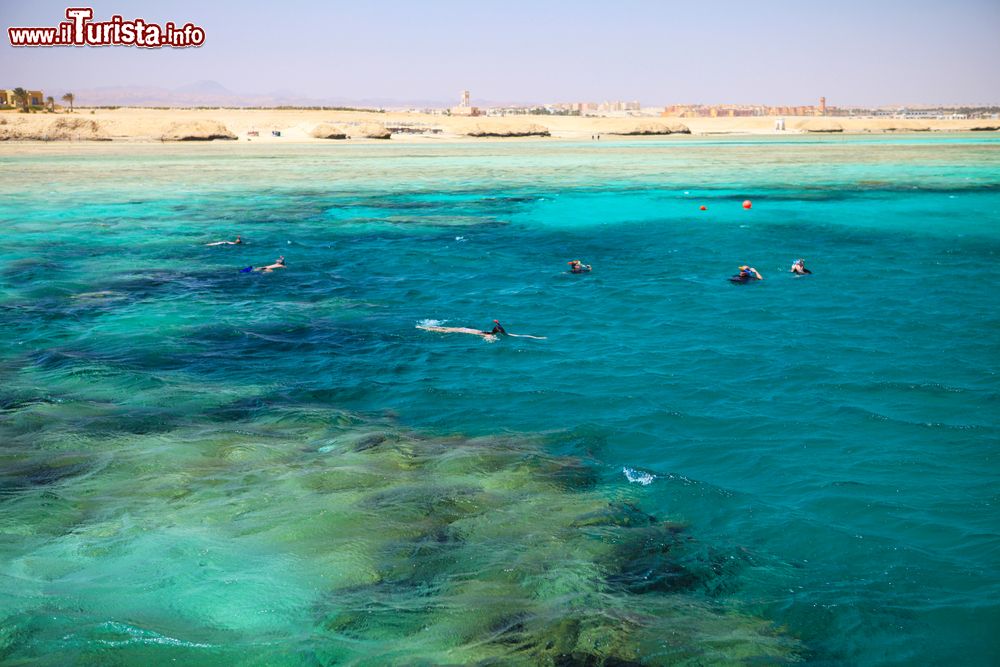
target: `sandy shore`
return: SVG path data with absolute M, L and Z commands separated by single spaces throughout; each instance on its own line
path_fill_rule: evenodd
M 615 132 L 629 132 L 641 127 L 684 127 L 695 135 L 728 134 L 797 134 L 823 130 L 846 133 L 919 132 L 960 132 L 985 127 L 1000 128 L 1000 120 L 905 120 L 886 118 L 847 118 L 785 117 L 785 131 L 775 131 L 775 117 L 728 118 L 608 118 L 563 116 L 525 116 L 464 118 L 420 113 L 300 110 L 217 109 L 153 109 L 129 108 L 92 110 L 81 108 L 73 112 L 23 114 L 10 111 L 0 112 L 0 140 L 77 140 L 100 139 L 118 142 L 159 142 L 171 129 L 210 125 L 222 129 L 242 142 L 321 142 L 338 140 L 314 138 L 311 133 L 322 123 L 341 128 L 351 141 L 364 141 L 365 129 L 384 127 L 392 132 L 391 141 L 427 142 L 432 141 L 469 140 L 468 133 L 477 127 L 519 133 L 531 128 L 547 131 L 552 139 L 588 139 L 599 134 L 609 139 Z

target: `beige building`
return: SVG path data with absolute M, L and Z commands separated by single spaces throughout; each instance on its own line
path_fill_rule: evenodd
M 691 118 L 698 117 L 727 117 L 786 116 L 812 116 L 833 115 L 837 114 L 837 107 L 827 107 L 825 97 L 820 97 L 818 106 L 787 106 L 739 105 L 673 105 L 665 107 L 660 116 L 669 117 Z
M 477 116 L 481 115 L 480 109 L 471 105 L 470 98 L 470 92 L 467 90 L 463 90 L 461 96 L 461 100 L 459 105 L 450 108 L 451 115 L 462 116 Z
M 0 89 L 0 105 L 13 106 L 17 106 L 18 103 L 13 89 Z M 28 104 L 32 106 L 44 106 L 45 99 L 42 91 L 37 91 L 27 90 Z

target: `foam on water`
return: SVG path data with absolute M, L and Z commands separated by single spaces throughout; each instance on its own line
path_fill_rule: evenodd
M 622 471 L 626 478 L 631 483 L 636 483 L 643 486 L 647 486 L 656 480 L 656 476 L 647 472 L 638 471 L 628 467 L 623 467 Z

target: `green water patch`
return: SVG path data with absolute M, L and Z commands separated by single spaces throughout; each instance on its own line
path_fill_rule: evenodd
M 729 606 L 723 591 L 738 584 L 741 556 L 700 543 L 694 529 L 642 509 L 641 493 L 625 482 L 613 482 L 594 459 L 549 454 L 544 438 L 435 436 L 401 429 L 393 423 L 320 407 L 268 407 L 247 396 L 219 409 L 241 419 L 200 419 L 157 432 L 109 432 L 79 417 L 101 409 L 90 402 L 8 403 L 0 431 L 17 436 L 28 412 L 50 410 L 36 426 L 36 447 L 6 448 L 0 511 L 0 594 L 5 600 L 0 656 L 13 664 L 98 664 L 178 660 L 208 664 L 386 664 L 744 664 L 747 660 L 795 661 L 803 648 L 769 622 Z M 59 445 L 66 432 L 83 433 L 73 448 Z

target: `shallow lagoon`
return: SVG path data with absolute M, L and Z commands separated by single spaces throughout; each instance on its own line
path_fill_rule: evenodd
M 991 633 L 1000 624 L 997 520 L 998 346 L 994 269 L 1000 242 L 1000 142 L 991 136 L 755 139 L 338 146 L 81 146 L 2 149 L 0 319 L 7 334 L 0 343 L 0 568 L 0 655 L 14 664 L 153 662 L 333 664 L 634 661 L 651 664 L 802 660 L 816 664 L 994 663 L 1000 653 Z M 447 336 L 417 331 L 420 321 L 486 327 L 495 316 L 512 331 L 547 336 L 545 341 Z M 724 281 L 740 263 L 754 263 L 767 280 L 744 288 Z M 268 275 L 237 273 L 285 254 L 289 270 Z M 596 266 L 586 277 L 564 274 L 565 260 L 578 257 Z M 798 255 L 816 272 L 806 279 L 784 273 Z M 242 248 L 200 245 L 238 233 L 248 241 Z

